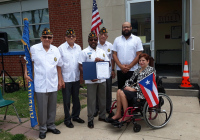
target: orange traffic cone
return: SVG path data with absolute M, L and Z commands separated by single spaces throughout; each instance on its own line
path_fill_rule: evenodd
M 179 88 L 193 88 L 195 87 L 190 84 L 189 74 L 188 65 L 187 61 L 185 61 L 183 74 L 182 78 L 182 82 L 180 86 L 179 84 Z

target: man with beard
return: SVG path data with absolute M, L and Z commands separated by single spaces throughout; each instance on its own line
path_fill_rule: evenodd
M 106 113 L 106 79 L 94 79 L 92 80 L 85 80 L 85 82 L 87 86 L 87 101 L 88 119 L 88 127 L 90 128 L 94 128 L 94 124 L 93 122 L 96 105 L 96 96 L 98 96 L 98 101 L 100 113 L 99 111 L 99 121 L 105 121 Z M 81 71 L 83 71 L 82 66 L 82 62 L 94 62 L 105 61 L 109 61 L 109 60 L 104 50 L 101 49 L 97 47 L 98 39 L 95 33 L 93 32 L 91 32 L 88 37 L 88 40 L 89 46 L 83 50 L 79 58 L 79 67 Z
M 117 75 L 118 85 L 118 89 L 121 89 L 124 85 L 126 80 L 128 80 L 132 75 L 135 69 L 136 70 L 138 67 L 139 55 L 142 53 L 143 49 L 142 42 L 140 38 L 132 34 L 131 35 L 132 28 L 130 23 L 128 22 L 124 22 L 122 25 L 122 35 L 118 37 L 114 40 L 113 47 L 113 58 L 117 65 L 116 70 L 117 68 Z

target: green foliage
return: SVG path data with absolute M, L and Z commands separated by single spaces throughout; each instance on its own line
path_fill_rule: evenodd
M 24 82 L 26 81 L 23 81 L 23 77 L 21 76 L 20 76 L 14 81 L 19 84 L 19 87 L 24 87 Z
M 0 129 L 0 139 L 3 140 L 12 140 L 10 139 L 14 136 L 9 133 Z
M 21 134 L 17 134 L 15 135 L 10 139 L 13 140 L 25 140 L 26 139 L 25 135 Z

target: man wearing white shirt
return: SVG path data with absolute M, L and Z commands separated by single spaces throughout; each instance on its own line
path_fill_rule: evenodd
M 65 88 L 62 88 L 63 102 L 65 116 L 64 123 L 68 128 L 73 128 L 74 126 L 71 121 L 71 119 L 79 123 L 85 123 L 83 122 L 85 121 L 80 118 L 79 117 L 81 108 L 80 103 L 79 97 L 80 79 L 80 73 L 78 59 L 81 52 L 81 47 L 77 44 L 75 43 L 76 37 L 75 33 L 73 29 L 69 28 L 66 32 L 66 38 L 65 36 L 66 42 L 60 45 L 58 49 L 59 49 L 61 56 L 61 57 L 63 61 L 63 65 L 61 69 L 62 71 L 62 76 L 65 83 Z M 72 102 L 73 106 L 72 109 L 72 113 L 70 116 L 70 100 L 72 96 Z
M 130 23 L 128 22 L 124 22 L 122 25 L 122 35 L 118 37 L 114 40 L 113 47 L 113 58 L 115 62 L 117 65 L 116 69 L 117 69 L 118 88 L 119 89 L 121 89 L 124 85 L 126 80 L 128 80 L 132 75 L 135 69 L 136 70 L 138 67 L 139 55 L 142 53 L 143 49 L 142 42 L 140 38 L 132 34 L 131 33 L 132 28 Z
M 39 136 L 40 139 L 44 139 L 46 136 L 46 132 L 51 132 L 55 134 L 60 134 L 59 130 L 55 128 L 55 123 L 54 125 L 56 113 L 57 94 L 57 90 L 61 88 L 63 86 L 64 82 L 63 83 L 62 78 L 61 71 L 62 61 L 58 48 L 52 45 L 51 44 L 53 40 L 53 35 L 49 29 L 45 28 L 42 33 L 41 40 L 42 42 L 35 45 L 34 45 L 30 48 L 31 58 L 34 63 L 34 87 L 36 95 L 37 101 L 38 112 L 39 130 L 40 131 Z M 32 81 L 28 75 L 27 74 L 27 69 L 25 66 L 25 75 L 26 81 Z
M 94 79 L 92 80 L 85 80 L 85 82 L 87 86 L 87 101 L 88 119 L 88 127 L 90 128 L 94 128 L 94 124 L 93 122 L 94 116 L 93 116 L 95 111 L 96 105 L 96 96 L 98 96 L 99 106 L 99 111 L 100 109 L 99 116 L 99 121 L 105 121 L 106 113 L 106 79 Z M 97 47 L 98 39 L 95 33 L 93 32 L 91 32 L 88 37 L 88 40 L 89 46 L 83 50 L 80 56 L 79 61 L 79 66 L 81 71 L 83 71 L 82 66 L 82 62 L 94 62 L 105 61 L 109 61 L 109 60 L 104 50 L 101 49 Z
M 99 41 L 97 47 L 104 50 L 105 51 L 107 56 L 109 60 L 111 65 L 109 71 L 110 69 L 110 78 L 108 79 L 106 79 L 106 112 L 109 113 L 110 113 L 111 106 L 112 100 L 112 78 L 115 78 L 115 73 L 114 66 L 115 68 L 115 63 L 112 57 L 112 54 L 113 46 L 110 42 L 106 41 L 108 37 L 108 32 L 106 28 L 104 27 L 103 26 L 99 32 L 99 36 L 98 34 Z M 94 116 L 95 118 L 98 114 L 99 109 L 98 104 L 98 97 L 96 103 L 97 101 L 96 110 Z

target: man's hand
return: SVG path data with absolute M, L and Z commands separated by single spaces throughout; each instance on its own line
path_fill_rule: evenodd
M 29 81 L 34 81 L 27 75 L 24 75 L 25 79 L 25 80 L 27 84 L 27 86 Z
M 113 80 L 115 77 L 115 71 L 112 71 L 111 74 Z
M 129 87 L 125 87 L 124 90 L 130 91 L 134 91 L 132 92 L 137 91 L 136 89 Z
M 62 89 L 60 88 L 65 88 L 65 84 L 63 80 L 62 79 L 58 81 L 58 90 Z
M 121 69 L 123 73 L 126 73 L 131 69 L 127 66 L 129 65 L 121 65 L 120 69 Z
M 97 79 L 94 79 L 90 81 L 95 82 L 99 80 Z
M 104 60 L 97 57 L 96 59 L 95 57 L 95 62 L 104 61 Z

